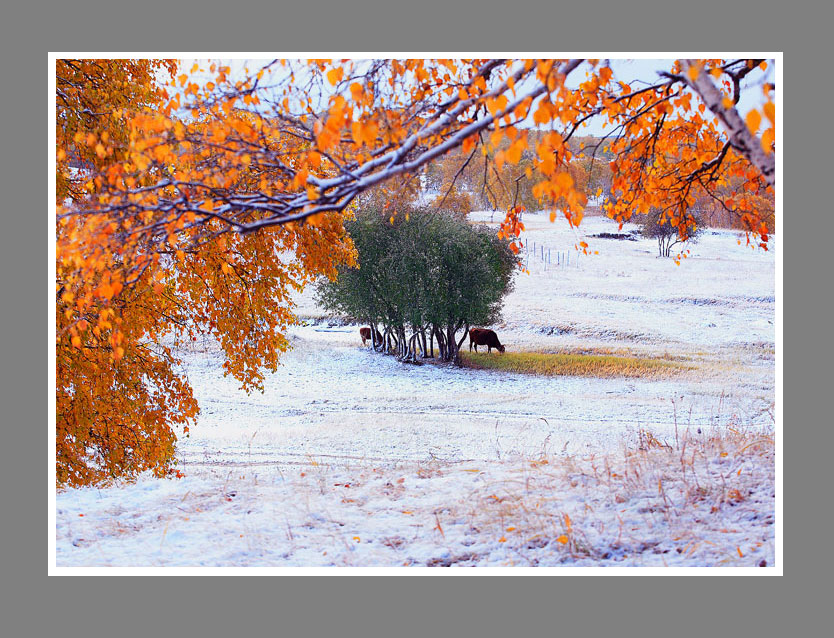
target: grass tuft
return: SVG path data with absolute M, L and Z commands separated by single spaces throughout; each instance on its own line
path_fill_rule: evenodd
M 477 369 L 489 369 L 520 373 L 550 376 L 569 375 L 573 376 L 654 378 L 671 376 L 695 368 L 677 362 L 654 358 L 647 358 L 632 356 L 618 356 L 590 354 L 521 352 L 517 353 L 487 353 L 461 352 L 462 366 Z

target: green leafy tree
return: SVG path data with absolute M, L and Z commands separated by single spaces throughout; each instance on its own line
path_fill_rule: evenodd
M 375 330 L 381 326 L 382 342 L 373 344 L 378 351 L 392 352 L 402 359 L 416 361 L 419 353 L 424 357 L 433 356 L 436 340 L 441 360 L 457 362 L 459 350 L 470 326 L 494 323 L 499 317 L 504 296 L 511 290 L 513 272 L 517 262 L 508 242 L 485 226 L 471 226 L 447 211 L 435 211 L 430 208 L 412 208 L 396 216 L 387 216 L 378 209 L 364 210 L 345 225 L 358 253 L 359 266 L 341 268 L 336 279 L 322 281 L 318 288 L 318 298 L 324 307 L 340 315 L 369 323 Z

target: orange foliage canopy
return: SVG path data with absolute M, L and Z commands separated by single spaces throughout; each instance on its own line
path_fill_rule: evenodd
M 410 176 L 453 149 L 468 157 L 478 150 L 498 171 L 533 154 L 533 168 L 541 176 L 532 193 L 578 226 L 587 198 L 574 178 L 570 140 L 586 121 L 598 117 L 608 124 L 604 142 L 614 177 L 606 213 L 621 222 L 657 208 L 685 235 L 692 222 L 688 209 L 700 198 L 708 197 L 738 216 L 756 243 L 766 248 L 769 230 L 760 213 L 762 199 L 774 196 L 774 87 L 764 84 L 761 105 L 743 121 L 736 109 L 744 78 L 767 63 L 760 60 L 681 60 L 668 67 L 656 84 L 634 88 L 617 80 L 608 64 L 595 60 L 468 60 L 276 60 L 239 72 L 217 63 L 181 72 L 171 61 L 63 60 L 57 62 L 58 454 L 58 481 L 84 483 L 146 470 L 170 471 L 176 427 L 188 428 L 198 410 L 189 386 L 176 372 L 175 344 L 203 332 L 214 334 L 226 352 L 225 368 L 248 389 L 259 387 L 263 368 L 273 369 L 287 344 L 282 332 L 293 320 L 288 293 L 319 275 L 334 276 L 336 265 L 355 259 L 341 222 L 357 197 L 382 184 L 411 184 Z M 521 206 L 511 206 L 502 227 L 506 237 L 519 237 Z M 167 89 L 156 82 L 165 73 L 173 79 Z
M 260 387 L 264 368 L 274 371 L 287 344 L 283 332 L 294 321 L 289 294 L 320 274 L 334 276 L 336 264 L 353 261 L 353 249 L 338 214 L 329 214 L 303 225 L 285 225 L 246 235 L 225 232 L 229 227 L 212 218 L 195 225 L 195 214 L 185 209 L 166 219 L 150 202 L 161 202 L 168 190 L 154 190 L 161 178 L 196 174 L 202 165 L 224 162 L 222 148 L 204 147 L 199 158 L 161 154 L 159 143 L 153 147 L 154 167 L 143 166 L 135 149 L 152 133 L 163 134 L 153 115 L 167 96 L 154 80 L 160 68 L 173 71 L 175 65 L 141 61 L 58 61 L 58 89 L 65 88 L 58 105 L 58 176 L 59 221 L 57 227 L 57 478 L 60 484 L 85 484 L 153 469 L 159 476 L 173 470 L 176 428 L 186 435 L 199 409 L 187 380 L 178 371 L 177 347 L 206 333 L 216 338 L 225 351 L 224 371 L 235 376 L 246 390 Z M 111 199 L 108 190 L 114 186 L 155 195 L 136 197 L 136 218 L 97 214 L 96 207 Z M 262 179 L 241 164 L 226 190 L 242 196 L 257 189 Z M 277 137 L 269 140 L 276 148 L 292 146 Z

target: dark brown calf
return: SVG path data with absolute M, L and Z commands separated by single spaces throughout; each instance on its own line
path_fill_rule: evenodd
M 370 327 L 361 327 L 360 330 L 360 335 L 362 339 L 363 346 L 366 345 L 366 341 L 371 340 L 372 335 Z M 382 343 L 382 336 L 377 329 L 375 330 L 376 338 L 376 343 Z
M 474 344 L 476 353 L 477 351 L 477 345 L 486 345 L 490 353 L 492 348 L 496 348 L 500 352 L 505 352 L 505 348 L 500 342 L 495 332 L 491 330 L 487 329 L 472 328 L 469 332 L 470 339 L 469 346 L 470 352 Z

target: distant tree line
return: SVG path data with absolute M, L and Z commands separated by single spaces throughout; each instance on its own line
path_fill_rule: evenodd
M 395 354 L 399 359 L 415 362 L 421 357 L 434 357 L 436 343 L 439 357 L 444 361 L 458 362 L 460 348 L 471 325 L 490 325 L 499 319 L 504 296 L 511 291 L 513 274 L 518 262 L 506 239 L 499 238 L 497 232 L 485 226 L 474 226 L 448 211 L 414 207 L 400 210 L 395 214 L 380 208 L 365 208 L 344 224 L 358 252 L 358 267 L 341 267 L 335 280 L 322 279 L 317 286 L 317 297 L 322 306 L 338 315 L 366 323 L 370 326 L 375 351 Z
M 425 185 L 431 190 L 439 193 L 433 205 L 446 209 L 463 210 L 465 214 L 472 210 L 485 209 L 504 210 L 519 205 L 530 211 L 562 203 L 536 194 L 535 186 L 548 178 L 537 169 L 536 148 L 545 133 L 532 129 L 526 132 L 529 142 L 528 148 L 522 151 L 517 162 L 503 162 L 495 164 L 491 156 L 461 151 L 454 151 L 428 164 L 424 172 Z M 601 196 L 611 197 L 611 170 L 609 164 L 613 156 L 603 139 L 590 136 L 580 137 L 576 136 L 566 143 L 574 156 L 567 169 L 576 187 L 589 198 Z M 512 141 L 505 138 L 495 145 L 494 152 L 505 154 Z M 408 190 L 400 189 L 397 196 L 401 200 Z

